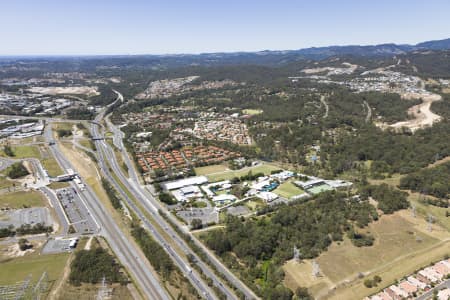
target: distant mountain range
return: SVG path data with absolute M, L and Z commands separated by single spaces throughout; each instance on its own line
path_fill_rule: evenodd
M 416 51 L 439 50 L 450 50 L 450 38 L 446 39 L 422 42 L 415 45 L 387 43 L 387 44 L 360 46 L 362 45 L 358 45 L 315 47 L 293 50 L 278 51 L 268 50 L 252 52 L 211 53 L 195 54 L 153 55 L 113 55 L 91 56 L 83 56 L 77 57 L 73 56 L 7 57 L 0 57 L 0 64 L 22 61 L 60 61 L 71 62 L 74 64 L 87 64 L 91 67 L 112 65 L 120 67 L 148 67 L 162 69 L 186 66 L 209 66 L 250 64 L 257 65 L 280 65 L 297 61 L 312 60 L 320 60 L 335 56 L 383 57 L 389 57 L 409 53 Z
M 293 50 L 275 51 L 267 50 L 256 52 L 211 53 L 207 53 L 195 55 L 189 54 L 149 56 L 143 56 L 148 58 L 153 57 L 157 57 L 162 60 L 180 63 L 182 59 L 185 63 L 204 65 L 244 64 L 273 65 L 277 65 L 290 62 L 304 60 L 318 60 L 325 59 L 329 57 L 346 55 L 368 57 L 386 57 L 404 54 L 415 51 L 438 50 L 450 50 L 450 38 L 446 39 L 422 42 L 415 45 L 387 43 L 387 44 L 361 46 L 359 45 L 315 47 Z
M 386 56 L 396 55 L 418 50 L 446 50 L 450 49 L 450 37 L 449 39 L 429 41 L 424 42 L 414 45 L 402 44 L 398 45 L 393 43 L 376 45 L 362 46 L 357 45 L 341 46 L 315 47 L 296 50 L 292 50 L 292 52 L 312 58 L 323 58 L 338 55 L 347 55 L 370 56 Z
M 368 56 L 389 56 L 403 54 L 413 51 L 426 50 L 450 50 L 450 38 L 447 39 L 428 41 L 419 43 L 415 45 L 387 43 L 388 44 L 370 45 L 365 46 L 357 45 L 333 46 L 304 48 L 296 50 L 274 51 L 268 50 L 256 52 L 215 53 L 210 53 L 200 54 L 199 56 L 214 58 L 219 58 L 256 55 L 263 56 L 289 56 L 293 54 L 306 59 L 321 59 L 333 56 L 345 55 Z

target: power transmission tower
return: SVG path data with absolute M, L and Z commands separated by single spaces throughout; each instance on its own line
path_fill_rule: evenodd
M 97 296 L 97 300 L 102 300 L 109 299 L 111 298 L 112 290 L 111 288 L 108 288 L 105 276 L 103 276 L 101 286 L 98 292 Z
M 432 224 L 434 220 L 434 219 L 433 215 L 429 214 L 428 217 L 428 229 L 431 233 L 432 229 Z
M 41 294 L 48 290 L 48 283 L 49 281 L 47 272 L 45 271 L 41 276 L 39 280 L 35 286 L 33 290 L 33 299 L 36 300 L 40 300 Z
M 31 273 L 25 280 L 18 291 L 17 292 L 15 298 L 15 300 L 18 300 L 23 298 L 27 290 L 31 280 Z
M 318 263 L 314 260 L 312 264 L 312 273 L 313 277 L 317 277 L 316 278 L 321 276 L 320 268 Z
M 300 252 L 298 248 L 294 245 L 293 254 L 294 252 L 293 257 L 296 262 L 300 262 Z

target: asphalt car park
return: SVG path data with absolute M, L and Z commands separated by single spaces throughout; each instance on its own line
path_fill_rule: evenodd
M 72 187 L 66 188 L 60 189 L 56 191 L 58 199 L 61 203 L 68 219 L 70 224 L 75 231 L 80 234 L 90 234 L 96 232 L 97 226 L 93 219 L 88 210 L 77 193 Z
M 49 239 L 42 249 L 42 253 L 45 254 L 51 254 L 71 251 L 75 248 L 70 247 L 73 239 L 65 239 L 57 238 L 55 239 Z

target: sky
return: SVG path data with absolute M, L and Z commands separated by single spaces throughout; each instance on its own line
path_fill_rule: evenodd
M 1 34 L 0 55 L 97 55 L 120 54 L 161 54 L 280 50 L 297 49 L 318 46 L 359 44 L 364 45 L 395 42 L 416 44 L 421 41 L 450 38 L 450 0 L 270 0 L 167 0 L 163 1 L 139 0 L 0 0 L 0 30 Z

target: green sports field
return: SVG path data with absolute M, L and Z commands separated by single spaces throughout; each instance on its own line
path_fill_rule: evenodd
M 304 191 L 296 186 L 290 181 L 283 182 L 278 188 L 273 191 L 273 192 L 280 196 L 288 199 L 294 196 L 299 195 L 304 193 Z
M 260 173 L 265 173 L 263 174 L 268 175 L 272 172 L 270 171 L 279 170 L 280 168 L 273 165 L 267 164 L 262 164 L 257 166 L 245 168 L 240 170 L 235 170 L 237 171 L 231 170 L 222 172 L 207 174 L 206 175 L 211 182 L 215 182 L 223 180 L 229 180 L 235 177 L 240 177 L 246 175 L 251 171 L 253 174 Z

